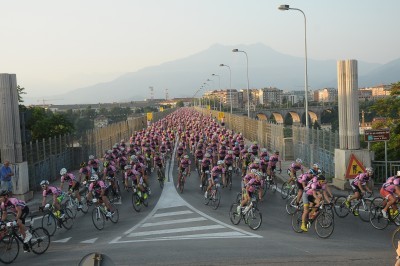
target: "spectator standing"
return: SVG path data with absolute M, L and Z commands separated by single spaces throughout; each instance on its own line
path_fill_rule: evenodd
M 10 162 L 7 160 L 6 159 L 3 165 L 0 169 L 0 175 L 1 185 L 2 189 L 12 192 L 13 187 L 12 186 L 12 181 L 11 179 L 14 174 L 10 166 Z

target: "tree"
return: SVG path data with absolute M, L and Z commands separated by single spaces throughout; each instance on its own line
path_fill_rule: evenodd
M 20 85 L 17 86 L 18 101 L 19 103 L 23 103 L 24 101 L 22 97 L 22 94 L 27 94 L 24 90 L 26 89 L 22 87 L 20 87 Z
M 176 106 L 177 107 L 184 107 L 184 102 L 180 100 L 181 101 L 177 101 Z

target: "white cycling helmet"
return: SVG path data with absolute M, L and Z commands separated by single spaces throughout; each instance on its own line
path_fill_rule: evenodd
M 233 154 L 233 152 L 234 151 L 230 150 L 229 149 L 228 154 Z
M 223 160 L 219 160 L 217 163 L 217 165 L 223 165 L 224 163 L 224 161 Z
M 396 177 L 400 177 L 400 171 L 397 171 L 396 175 L 398 176 Z
M 127 165 L 123 168 L 126 170 L 128 170 L 132 168 L 132 166 L 131 165 Z
M 299 158 L 297 158 L 296 161 L 296 163 L 301 164 L 302 162 L 303 161 Z
M 258 170 L 256 169 L 251 169 L 251 173 L 253 174 L 257 174 Z
M 266 148 L 262 148 L 261 151 L 262 152 L 267 152 L 267 149 Z
M 93 182 L 98 181 L 99 177 L 98 179 L 98 175 L 94 174 L 93 174 L 90 179 L 90 182 Z
M 208 152 L 207 154 L 206 152 L 205 157 L 209 158 L 211 156 Z
M 93 160 L 95 158 L 94 155 L 89 155 L 89 160 Z
M 185 160 L 186 159 L 189 159 L 189 155 L 184 155 Z
M 40 186 L 49 185 L 49 181 L 47 180 L 43 180 L 40 182 Z
M 260 159 L 259 158 L 255 158 L 253 162 L 256 164 L 260 163 Z
M 367 173 L 369 174 L 373 174 L 373 168 L 371 167 L 367 167 L 366 170 Z M 400 176 L 399 174 L 398 176 Z
M 67 169 L 66 168 L 62 168 L 60 171 L 60 175 L 65 175 L 67 173 Z

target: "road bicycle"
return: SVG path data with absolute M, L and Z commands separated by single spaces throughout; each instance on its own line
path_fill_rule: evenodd
M 388 218 L 383 217 L 382 211 L 385 206 L 387 202 L 387 201 L 380 197 L 375 197 L 377 198 L 374 198 L 371 204 L 369 215 L 369 219 L 372 226 L 377 229 L 381 230 L 385 229 L 388 225 L 392 223 L 398 226 L 400 226 L 400 218 L 399 211 L 396 215 L 391 207 L 390 206 L 388 213 L 387 211 Z M 397 201 L 396 204 L 398 204 Z
M 211 206 L 215 211 L 219 206 L 221 198 L 221 194 L 219 190 L 220 185 L 221 184 L 217 183 L 213 185 L 210 190 L 207 194 L 207 197 L 204 197 L 204 204 L 207 205 Z
M 229 166 L 228 167 L 226 173 L 226 185 L 229 189 L 230 191 L 232 188 L 232 180 L 233 170 L 233 166 L 231 165 Z
M 30 239 L 28 243 L 24 243 L 24 240 L 20 234 L 19 235 L 18 226 L 16 222 L 9 222 L 5 224 L 1 224 L 0 229 L 0 261 L 6 264 L 10 264 L 18 257 L 20 249 L 20 244 L 22 244 L 24 251 L 29 252 L 31 251 L 36 254 L 40 255 L 47 251 L 50 244 L 50 236 L 48 232 L 45 228 L 41 227 L 33 228 L 31 225 L 27 226 L 27 230 L 32 234 L 32 238 Z
M 393 247 L 395 250 L 395 252 L 398 248 L 399 243 L 400 239 L 400 226 L 398 226 L 394 231 L 392 234 L 392 238 L 391 239 Z
M 163 167 L 157 167 L 157 175 L 159 184 L 161 189 L 163 189 L 165 180 L 165 168 Z
M 328 208 L 332 204 L 327 204 L 321 203 L 320 206 L 310 207 L 309 218 L 306 225 L 308 229 L 312 227 L 311 226 L 314 222 L 314 227 L 317 234 L 320 238 L 327 238 L 333 234 L 334 228 L 334 219 Z M 302 233 L 304 231 L 301 229 L 302 221 L 302 217 L 304 209 L 300 207 L 292 216 L 292 220 L 291 222 L 293 230 L 298 233 Z M 313 215 L 312 212 L 313 208 L 315 211 Z
M 181 193 L 183 193 L 184 189 L 185 181 L 185 177 L 189 176 L 188 175 L 188 169 L 186 169 L 182 172 L 181 172 L 179 180 L 178 179 L 179 185 L 178 184 L 180 192 Z
M 85 196 L 81 196 L 81 208 L 77 208 L 79 207 L 79 202 L 77 198 L 75 197 L 73 193 L 68 193 L 66 196 L 65 201 L 62 203 L 64 204 L 66 208 L 70 209 L 74 217 L 75 218 L 78 212 L 79 211 L 83 211 L 81 212 L 85 214 L 88 212 L 88 208 L 87 201 Z
M 134 209 L 136 212 L 140 212 L 142 208 L 142 206 L 148 207 L 148 198 L 149 196 L 146 190 L 143 192 L 134 185 L 132 187 L 133 192 L 132 197 L 132 205 Z
M 262 197 L 264 197 L 268 189 L 270 189 L 274 194 L 277 190 L 277 183 L 275 182 L 275 178 L 267 175 L 267 173 L 262 173 Z
M 122 196 L 120 188 L 120 184 L 119 180 L 115 177 L 107 177 L 106 180 L 107 180 L 107 184 L 109 188 L 109 201 L 111 202 L 115 202 L 119 201 L 122 197 Z
M 287 183 L 289 182 L 285 182 L 282 184 L 281 191 L 281 195 L 282 199 L 286 199 L 290 196 L 293 195 L 297 195 L 298 188 L 297 187 L 295 183 L 296 182 L 292 182 L 292 184 Z
M 246 224 L 253 230 L 255 230 L 259 229 L 262 223 L 262 215 L 258 209 L 257 206 L 257 199 L 253 196 L 249 205 L 245 207 L 240 208 L 240 210 L 238 213 L 238 205 L 239 207 L 241 203 L 235 202 L 231 205 L 229 214 L 231 222 L 235 225 L 239 224 L 242 219 L 243 219 Z
M 211 171 L 207 170 L 203 173 L 202 174 L 201 185 L 200 189 L 202 194 L 204 194 L 206 190 L 208 187 L 208 182 L 210 181 L 208 181 L 210 177 L 210 172 Z
M 106 208 L 105 203 L 100 200 L 93 198 L 92 202 L 96 204 L 96 205 L 92 212 L 92 221 L 96 229 L 101 230 L 104 228 L 106 219 L 107 220 L 109 220 L 113 223 L 117 223 L 119 219 L 119 212 L 115 205 L 112 203 L 110 203 L 111 208 L 113 211 L 112 213 Z M 111 216 L 106 215 L 110 212 Z
M 54 206 L 53 205 L 48 203 L 44 206 L 43 210 L 45 213 L 43 217 L 42 218 L 42 227 L 46 229 L 50 235 L 51 237 L 55 234 L 57 228 L 59 228 L 63 227 L 67 230 L 71 229 L 74 223 L 74 216 L 71 210 L 63 205 L 61 207 L 61 211 L 56 211 Z M 62 218 L 61 219 L 61 215 L 62 211 L 64 214 Z
M 337 197 L 334 203 L 334 210 L 337 216 L 341 218 L 347 217 L 346 216 L 350 213 L 351 213 L 356 216 L 358 215 L 362 221 L 367 222 L 369 222 L 369 215 L 371 208 L 372 201 L 371 198 L 372 193 L 364 193 L 366 194 L 362 195 L 360 200 L 354 200 L 354 203 L 349 201 L 348 205 L 346 205 L 347 199 L 351 196 L 349 195 L 348 197 L 342 196 Z

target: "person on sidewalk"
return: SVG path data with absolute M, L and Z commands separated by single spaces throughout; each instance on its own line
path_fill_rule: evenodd
M 15 175 L 14 174 L 10 166 L 10 162 L 7 160 L 5 160 L 4 164 L 0 169 L 0 173 L 1 187 L 2 189 L 10 192 L 11 194 L 13 190 L 13 189 L 11 177 Z

